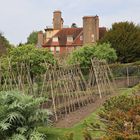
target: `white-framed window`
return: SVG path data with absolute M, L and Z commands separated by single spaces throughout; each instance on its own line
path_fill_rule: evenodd
M 56 53 L 59 53 L 60 51 L 60 47 L 58 45 L 56 48 Z
M 67 36 L 67 42 L 73 42 L 73 36 Z
M 50 47 L 50 51 L 53 52 L 54 52 L 55 47 L 54 49 L 54 47 Z
M 93 42 L 95 42 L 95 38 L 94 34 L 91 35 L 92 41 Z
M 53 37 L 53 42 L 58 42 L 58 37 Z

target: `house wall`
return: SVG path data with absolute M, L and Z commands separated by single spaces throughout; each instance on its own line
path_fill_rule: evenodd
M 44 47 L 47 48 L 49 50 L 54 54 L 60 54 L 61 55 L 69 53 L 73 50 L 79 47 L 79 46 L 75 47 L 76 46 L 46 46 L 48 47 Z M 58 51 L 57 53 L 57 47 L 61 48 L 60 49 L 59 53 Z M 80 46 L 80 47 L 81 47 L 82 46 Z M 54 51 L 52 51 L 52 50 L 53 50 Z

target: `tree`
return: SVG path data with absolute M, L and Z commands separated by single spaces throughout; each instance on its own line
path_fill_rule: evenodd
M 68 59 L 68 63 L 71 64 L 80 63 L 81 67 L 89 67 L 91 64 L 91 59 L 94 57 L 101 59 L 104 59 L 108 61 L 108 62 L 112 62 L 116 60 L 117 58 L 116 53 L 114 49 L 110 47 L 110 44 L 103 43 L 105 44 L 98 44 L 86 45 L 80 48 L 75 50 L 69 55 Z
M 38 31 L 34 31 L 31 33 L 30 34 L 27 39 L 27 44 L 37 44 L 38 36 Z
M 76 23 L 72 23 L 71 28 L 77 28 L 78 27 Z
M 15 48 L 11 48 L 8 53 L 6 57 L 7 59 L 8 57 L 7 62 L 9 59 L 11 64 L 14 68 L 17 64 L 21 65 L 20 64 L 24 63 L 29 65 L 30 67 L 30 72 L 34 75 L 40 74 L 46 71 L 46 64 L 49 64 L 54 65 L 56 61 L 55 60 L 52 54 L 47 49 L 41 48 L 35 48 L 34 45 L 29 44 L 27 45 L 23 45 L 19 47 Z M 7 64 L 9 63 L 8 61 Z
M 3 33 L 0 33 L 0 56 L 4 53 L 6 53 L 6 50 L 11 47 L 8 40 L 1 34 Z
M 140 26 L 136 25 L 135 24 L 131 22 L 132 23 L 126 22 L 118 22 L 120 23 L 115 23 L 113 24 L 111 29 L 108 31 L 100 42 L 104 43 L 105 42 L 109 42 L 111 45 L 116 51 L 118 57 L 118 61 L 124 63 L 133 62 L 139 60 L 140 60 Z
M 22 94 L 22 93 L 12 91 L 9 91 L 5 92 L 1 92 L 0 95 L 0 138 L 3 140 L 45 140 L 45 135 L 42 134 L 38 132 L 36 128 L 40 125 L 46 125 L 46 127 L 49 123 L 49 119 L 48 118 L 51 113 L 46 109 L 42 109 L 41 110 L 40 105 L 46 101 L 46 99 L 41 97 L 39 98 L 34 98 L 31 96 Z
M 106 138 L 103 139 L 106 140 L 139 140 L 140 138 L 140 97 L 138 96 L 131 95 L 131 96 L 122 95 L 120 96 L 111 98 L 110 100 L 106 101 L 101 110 L 98 114 L 99 120 L 102 122 L 98 123 L 93 123 L 90 125 L 88 126 L 94 131 L 102 131 L 106 133 Z

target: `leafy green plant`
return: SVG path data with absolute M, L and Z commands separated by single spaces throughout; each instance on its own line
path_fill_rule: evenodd
M 89 67 L 91 64 L 91 59 L 95 57 L 99 59 L 104 59 L 108 61 L 108 62 L 112 62 L 116 60 L 117 58 L 117 56 L 115 50 L 112 48 L 111 48 L 110 44 L 109 44 L 103 43 L 105 44 L 98 44 L 86 45 L 81 48 L 75 50 L 69 55 L 68 59 L 68 63 L 71 64 L 80 63 L 81 67 Z
M 40 106 L 42 103 L 46 101 L 46 99 L 42 98 L 34 98 L 31 96 L 22 94 L 22 93 L 17 92 L 13 91 L 8 91 L 10 92 L 1 92 L 0 95 L 0 138 L 4 140 L 44 140 L 45 138 L 45 136 L 37 131 L 36 128 L 41 125 L 43 125 L 47 126 L 49 123 L 49 118 L 48 118 L 51 113 L 46 109 L 41 109 Z

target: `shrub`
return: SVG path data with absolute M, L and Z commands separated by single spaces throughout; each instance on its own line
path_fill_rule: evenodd
M 117 56 L 115 50 L 112 48 L 111 48 L 110 44 L 109 44 L 103 43 L 105 44 L 98 44 L 86 45 L 80 48 L 73 51 L 68 58 L 68 62 L 69 64 L 73 64 L 80 63 L 81 67 L 90 67 L 91 63 L 91 59 L 95 57 L 99 59 L 104 59 L 109 62 L 114 62 L 117 58 Z
M 34 98 L 31 96 L 22 94 L 18 92 L 12 91 L 8 91 L 10 92 L 1 92 L 0 95 L 0 138 L 4 140 L 44 140 L 45 138 L 46 137 L 38 132 L 37 132 L 36 128 L 40 125 L 47 125 L 49 124 L 49 120 L 48 117 L 50 114 L 50 112 L 46 109 L 41 109 L 40 106 L 46 99 L 42 98 Z

